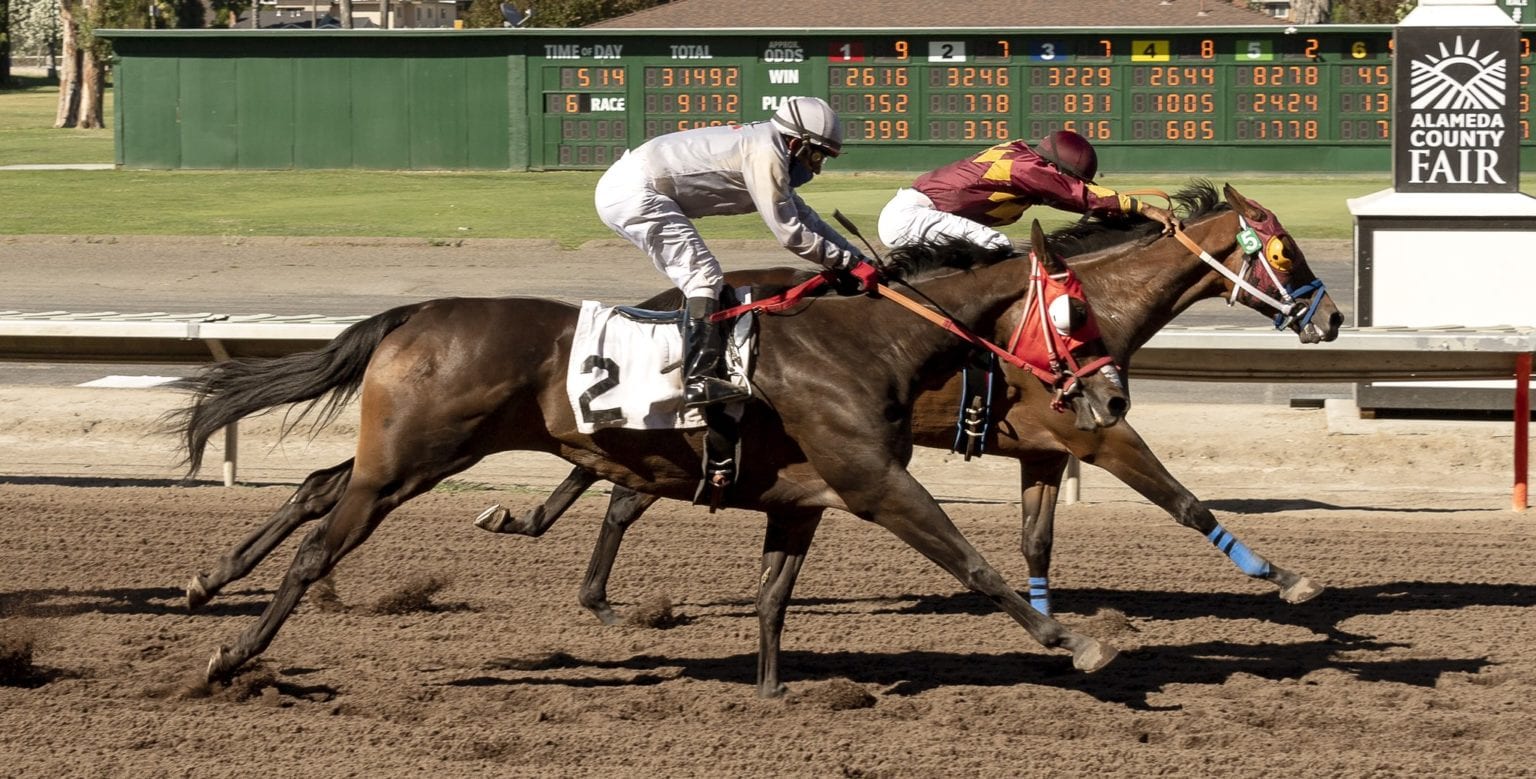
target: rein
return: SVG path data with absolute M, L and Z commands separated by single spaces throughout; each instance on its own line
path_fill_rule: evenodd
M 1064 343 L 1064 337 L 1055 331 L 1045 308 L 1044 284 L 1046 273 L 1031 252 L 1031 278 L 1027 305 L 1035 309 L 1041 322 L 1042 336 L 1048 355 L 1049 369 L 1041 367 L 1016 353 L 1028 316 L 1023 316 L 1010 342 L 1011 349 L 1004 349 L 952 319 L 939 313 L 884 284 L 876 285 L 878 295 L 887 298 L 973 346 L 981 347 L 1017 368 L 1028 371 L 1056 390 L 1051 406 L 1058 411 L 1066 409 L 1065 400 L 1083 376 L 1113 366 L 1112 356 L 1103 356 L 1080 366 Z M 709 317 L 711 323 L 732 319 L 750 312 L 777 313 L 794 306 L 819 287 L 834 280 L 834 271 L 826 270 L 778 295 L 719 311 Z
M 797 304 L 817 288 L 832 281 L 834 277 L 832 271 L 825 270 L 786 291 L 759 301 L 754 301 L 716 312 L 708 317 L 708 321 L 713 324 L 739 317 L 750 312 L 775 313 L 785 310 Z
M 983 348 L 1017 368 L 1027 370 L 1056 391 L 1050 404 L 1058 413 L 1066 410 L 1066 399 L 1075 389 L 1081 378 L 1096 371 L 1113 370 L 1113 358 L 1107 354 L 1079 366 L 1064 335 L 1053 326 L 1044 295 L 1047 272 L 1031 251 L 1031 282 L 1026 304 L 1032 311 L 1023 315 L 1010 340 L 1008 349 L 1004 349 L 944 316 L 884 285 L 879 285 L 879 291 L 907 309 L 967 342 Z M 1019 354 L 1019 345 L 1030 318 L 1029 313 L 1034 313 L 1040 321 L 1041 339 L 1046 346 L 1048 368 L 1042 367 Z

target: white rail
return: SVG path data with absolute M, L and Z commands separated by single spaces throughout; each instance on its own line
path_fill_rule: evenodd
M 1292 334 L 1257 328 L 1171 326 L 1165 328 L 1135 353 L 1130 369 L 1134 377 L 1217 382 L 1305 383 L 1467 379 L 1515 379 L 1515 509 L 1525 509 L 1528 478 L 1529 382 L 1532 354 L 1536 352 L 1536 327 L 1345 328 L 1334 343 L 1303 345 Z M 175 363 L 197 364 L 234 357 L 274 357 L 317 348 L 363 317 L 184 314 L 148 313 L 144 314 L 0 311 L 0 360 L 38 362 Z M 234 484 L 239 431 L 233 426 L 226 430 L 224 484 Z

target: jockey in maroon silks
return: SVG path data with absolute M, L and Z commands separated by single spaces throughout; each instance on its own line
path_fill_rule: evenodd
M 882 210 L 878 223 L 879 236 L 886 245 L 893 247 L 948 238 L 961 239 L 989 248 L 1011 248 L 1011 240 L 994 228 L 1015 223 L 1028 207 L 1041 204 L 1080 214 L 1140 214 L 1161 223 L 1169 234 L 1180 224 L 1170 211 L 1093 183 L 1097 170 L 1096 152 L 1088 141 L 1073 131 L 1057 131 L 1048 135 L 1033 147 L 1020 140 L 1010 141 L 919 176 L 911 188 L 902 188 Z

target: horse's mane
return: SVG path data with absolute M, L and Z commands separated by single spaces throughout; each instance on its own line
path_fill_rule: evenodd
M 1051 251 L 1060 257 L 1072 257 L 1150 237 L 1160 233 L 1162 227 L 1158 222 L 1139 215 L 1118 215 L 1114 216 L 1086 216 L 1075 223 L 1054 231 L 1047 236 L 1047 244 Z M 1186 221 L 1192 221 L 1209 214 L 1229 209 L 1211 181 L 1197 177 L 1172 196 L 1174 209 Z
M 1011 250 L 1007 248 L 992 249 L 979 246 L 963 239 L 946 239 L 941 241 L 919 243 L 893 248 L 886 254 L 884 270 L 889 277 L 910 280 L 945 269 L 958 269 L 962 270 L 989 265 L 1012 256 Z

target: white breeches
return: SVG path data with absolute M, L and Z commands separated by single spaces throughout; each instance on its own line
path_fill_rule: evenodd
M 902 188 L 896 194 L 881 211 L 877 225 L 879 237 L 886 246 L 895 247 L 922 242 L 933 242 L 945 239 L 962 239 L 987 248 L 1012 248 L 1012 243 L 1006 235 L 966 218 L 938 210 L 927 196 L 914 189 Z
M 595 190 L 595 206 L 602 222 L 645 252 L 652 260 L 656 268 L 668 277 L 688 297 L 716 297 L 723 282 L 722 267 L 699 235 L 691 220 L 683 214 L 675 201 L 654 191 L 632 155 L 626 153 L 603 174 Z

